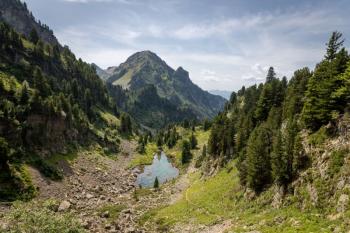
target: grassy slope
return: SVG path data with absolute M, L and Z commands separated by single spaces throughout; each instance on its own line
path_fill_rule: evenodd
M 187 225 L 188 224 L 197 226 L 202 225 L 208 226 L 217 224 L 229 219 L 231 220 L 231 225 L 226 232 L 247 232 L 255 230 L 266 233 L 281 232 L 303 232 L 307 233 L 312 232 L 346 232 L 350 230 L 349 218 L 350 216 L 350 211 L 345 212 L 341 217 L 330 219 L 328 213 L 319 208 L 314 207 L 310 204 L 307 210 L 301 211 L 299 198 L 306 200 L 308 195 L 295 197 L 291 195 L 285 199 L 286 205 L 278 209 L 271 207 L 271 201 L 274 194 L 273 188 L 268 190 L 255 199 L 249 200 L 244 196 L 244 192 L 240 186 L 235 165 L 235 160 L 220 171 L 214 176 L 206 179 L 203 178 L 198 171 L 189 175 L 190 179 L 190 187 L 182 193 L 182 198 L 175 203 L 158 209 L 154 209 L 150 211 L 143 216 L 141 224 L 147 221 L 151 221 L 156 225 L 158 230 L 162 229 L 166 231 L 173 226 L 179 224 Z M 196 135 L 201 144 L 207 140 L 207 132 L 197 131 Z M 166 152 L 169 154 L 174 154 L 177 159 L 180 153 L 178 145 L 173 149 Z
M 253 230 L 257 230 L 268 233 L 277 232 L 333 232 L 334 229 L 345 230 L 347 227 L 343 220 L 339 219 L 333 221 L 328 219 L 315 209 L 308 212 L 302 212 L 294 205 L 277 209 L 272 208 L 269 201 L 272 195 L 270 191 L 265 193 L 254 201 L 249 201 L 244 197 L 238 182 L 237 171 L 231 163 L 228 167 L 222 170 L 216 175 L 206 180 L 201 179 L 199 173 L 192 174 L 191 180 L 191 185 L 183 194 L 182 199 L 173 204 L 157 210 L 153 210 L 151 214 L 151 220 L 158 224 L 160 229 L 167 229 L 167 227 L 177 224 L 212 225 L 227 219 L 232 219 L 232 225 L 230 229 L 236 232 L 245 232 Z

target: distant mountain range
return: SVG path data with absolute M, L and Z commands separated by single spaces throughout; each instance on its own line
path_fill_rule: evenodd
M 232 93 L 232 91 L 220 90 L 208 90 L 209 93 L 216 95 L 218 95 L 226 99 L 227 100 L 229 100 Z
M 135 53 L 131 56 L 123 63 L 118 66 L 109 68 L 104 70 L 94 65 L 97 72 L 108 84 L 115 86 L 119 86 L 136 96 L 140 95 L 144 96 L 146 91 L 150 91 L 155 100 L 162 101 L 163 105 L 158 105 L 159 114 L 168 115 L 168 113 L 159 108 L 161 106 L 168 110 L 171 105 L 173 109 L 177 109 L 177 119 L 186 118 L 190 116 L 194 117 L 198 119 L 211 118 L 217 114 L 223 107 L 226 101 L 222 96 L 214 95 L 201 89 L 190 80 L 188 72 L 181 67 L 175 70 L 169 66 L 159 57 L 154 53 L 150 51 L 143 51 Z M 148 105 L 152 105 L 149 100 L 137 98 L 141 107 L 143 102 L 147 101 Z M 143 123 L 145 119 L 138 119 Z M 153 85 L 155 89 L 148 87 Z M 146 113 L 139 115 L 142 117 Z M 181 116 L 183 111 L 183 118 Z M 153 106 L 154 109 L 157 105 Z M 165 120 L 161 117 L 160 119 Z

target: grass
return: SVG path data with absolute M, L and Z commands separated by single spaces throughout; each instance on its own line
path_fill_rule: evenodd
M 55 154 L 49 157 L 47 160 L 50 163 L 56 165 L 61 161 L 63 160 L 69 162 L 71 162 L 75 160 L 78 156 L 78 152 L 75 151 L 64 154 Z
M 117 219 L 122 210 L 126 209 L 127 207 L 126 205 L 118 204 L 115 205 L 109 204 L 100 208 L 98 212 L 99 212 L 99 215 L 103 214 L 104 212 L 108 211 L 109 215 L 108 219 L 110 220 L 108 221 L 112 221 Z
M 156 220 L 162 219 L 161 222 L 165 225 L 172 225 L 179 222 L 187 223 L 189 220 L 198 224 L 205 224 L 209 225 L 214 223 L 219 219 L 231 216 L 230 213 L 235 204 L 229 198 L 234 187 L 236 187 L 238 182 L 237 171 L 233 169 L 229 172 L 223 170 L 211 179 L 205 180 L 200 179 L 200 173 L 195 173 L 190 176 L 191 186 L 184 192 L 181 200 L 174 204 L 159 210 L 155 217 Z
M 47 200 L 46 202 L 37 202 L 33 201 L 24 203 L 22 202 L 14 202 L 14 203 L 9 213 L 7 213 L 3 216 L 2 220 L 8 223 L 8 229 L 4 230 L 0 230 L 0 232 L 8 232 L 13 233 L 17 232 L 38 233 L 56 232 L 67 233 L 79 233 L 86 232 L 82 227 L 77 219 L 72 214 L 66 213 L 59 213 L 55 212 L 51 206 L 51 199 L 49 204 Z
M 344 230 L 350 227 L 346 225 L 345 216 L 336 220 L 330 220 L 318 210 L 314 208 L 307 211 L 301 211 L 298 207 L 297 203 L 292 203 L 288 206 L 277 209 L 271 207 L 271 201 L 274 194 L 272 189 L 265 192 L 257 198 L 250 200 L 244 197 L 244 192 L 240 186 L 234 161 L 211 178 L 203 179 L 198 172 L 190 175 L 190 186 L 183 194 L 182 198 L 174 204 L 147 212 L 140 220 L 141 225 L 146 224 L 148 221 L 158 229 L 168 229 L 175 224 L 210 225 L 216 224 L 228 219 L 233 219 L 232 224 L 228 230 L 231 232 L 247 232 L 256 230 L 264 233 L 291 232 L 303 232 L 308 233 L 315 232 L 332 232 L 336 229 L 340 232 L 348 232 Z
M 130 163 L 129 167 L 131 168 L 139 166 L 152 164 L 153 158 L 154 158 L 154 154 L 158 152 L 159 150 L 155 143 L 148 143 L 145 148 L 146 152 L 143 154 L 137 154 L 137 155 Z
M 118 128 L 120 125 L 120 120 L 114 115 L 109 112 L 104 111 L 100 110 L 97 111 L 101 118 L 106 122 L 108 126 L 115 128 Z

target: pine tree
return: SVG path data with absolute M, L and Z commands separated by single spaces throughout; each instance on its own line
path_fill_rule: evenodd
M 207 154 L 206 146 L 204 143 L 202 150 L 202 154 L 200 155 L 204 158 L 205 158 Z
M 276 74 L 273 67 L 270 67 L 268 71 L 266 79 L 266 83 L 273 81 L 275 78 L 276 80 Z
M 189 139 L 190 145 L 191 145 L 191 149 L 195 149 L 198 143 L 198 142 L 194 134 L 192 133 Z
M 159 184 L 158 177 L 156 177 L 154 183 L 153 188 L 158 189 L 159 188 Z
M 32 43 L 36 45 L 37 44 L 39 40 L 39 36 L 35 28 L 33 28 L 30 33 L 29 35 L 29 39 Z
M 121 114 L 120 127 L 120 132 L 124 134 L 131 134 L 132 132 L 132 128 L 131 119 L 129 115 L 125 113 L 123 113 Z
M 327 46 L 327 51 L 325 57 L 326 60 L 332 60 L 335 58 L 337 53 L 339 49 L 343 46 L 344 40 L 342 37 L 342 33 L 338 32 L 339 31 L 334 31 L 331 36 L 328 43 L 326 44 Z
M 24 82 L 23 80 L 22 87 L 20 101 L 21 104 L 24 105 L 28 103 L 29 101 L 30 96 L 29 91 L 29 85 L 27 81 L 25 80 Z
M 273 145 L 273 150 L 271 154 L 271 160 L 272 176 L 275 182 L 279 185 L 286 185 L 289 181 L 290 177 L 289 176 L 289 163 L 286 152 L 285 152 L 283 143 L 284 144 L 281 132 L 279 131 L 275 138 Z
M 247 174 L 247 183 L 248 187 L 249 187 L 257 192 L 261 192 L 265 186 L 271 182 L 271 173 L 270 156 L 272 140 L 271 139 L 271 133 L 264 124 L 255 129 L 250 136 L 247 146 L 247 156 L 246 160 Z
M 209 130 L 209 129 L 211 125 L 209 120 L 207 119 L 205 119 L 203 125 L 203 130 L 205 131 Z
M 192 156 L 191 151 L 190 152 L 191 147 L 190 142 L 189 142 L 186 140 L 184 140 L 182 144 L 182 151 L 181 158 L 182 164 L 186 164 L 187 163 L 191 160 Z
M 303 123 L 304 121 L 306 127 L 313 130 L 317 130 L 321 125 L 326 124 L 332 119 L 332 115 L 334 112 L 338 113 L 343 111 L 344 107 L 342 101 L 337 102 L 336 100 L 331 98 L 336 90 L 339 90 L 343 84 L 338 78 L 340 74 L 345 71 L 347 62 L 349 61 L 349 56 L 344 48 L 337 52 L 342 43 L 341 38 L 333 33 L 329 43 L 326 57 L 330 59 L 324 60 L 318 64 L 312 77 L 310 78 L 305 96 L 306 96 L 306 100 L 304 104 L 302 115 Z

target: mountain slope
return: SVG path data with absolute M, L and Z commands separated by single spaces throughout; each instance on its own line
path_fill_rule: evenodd
M 19 0 L 0 0 L 0 21 L 4 21 L 10 25 L 19 33 L 24 34 L 28 38 L 32 30 L 35 29 L 42 41 L 49 44 L 54 45 L 59 45 L 59 44 L 51 29 L 47 25 L 43 24 L 39 21 L 37 22 L 31 12 L 27 9 L 27 5 Z
M 194 112 L 196 116 L 200 119 L 213 117 L 222 109 L 225 102 L 225 99 L 219 96 L 213 95 L 201 89 L 190 80 L 188 72 L 181 67 L 175 70 L 169 66 L 160 58 L 156 54 L 149 51 L 143 51 L 134 54 L 118 67 L 114 68 L 111 75 L 107 80 L 108 83 L 121 86 L 125 89 L 132 91 L 137 91 L 147 85 L 154 85 L 160 97 L 167 99 L 176 106 L 187 108 Z
M 0 171 L 0 200 L 12 200 L 18 198 L 27 199 L 35 195 L 36 191 L 32 185 L 25 168 L 26 164 L 36 167 L 45 175 L 53 179 L 61 179 L 62 175 L 55 165 L 48 162 L 52 154 L 65 153 L 77 147 L 97 143 L 106 149 L 118 150 L 119 136 L 115 122 L 119 122 L 113 114 L 116 110 L 110 100 L 106 86 L 101 79 L 97 76 L 92 66 L 76 58 L 67 46 L 57 51 L 57 46 L 42 42 L 40 35 L 37 44 L 33 43 L 17 32 L 8 24 L 0 22 Z M 15 13 L 21 16 L 28 12 L 23 6 L 20 11 Z M 14 15 L 19 25 L 23 23 L 22 18 Z M 12 9 L 9 13 L 4 14 L 12 14 Z M 36 24 L 33 20 L 31 24 Z M 109 125 L 113 122 L 113 127 Z

